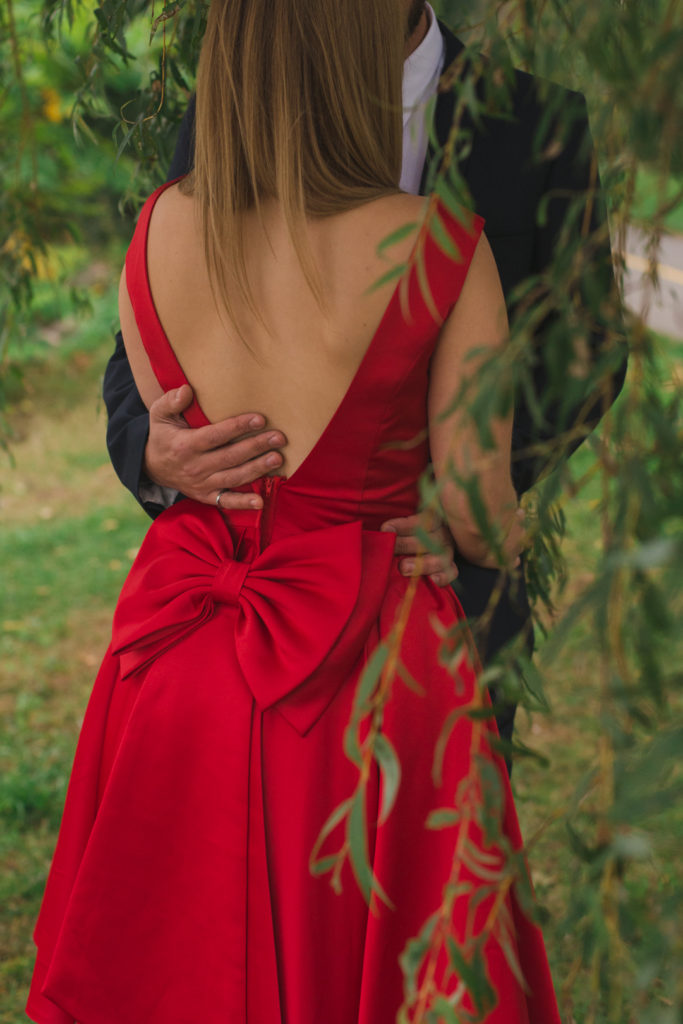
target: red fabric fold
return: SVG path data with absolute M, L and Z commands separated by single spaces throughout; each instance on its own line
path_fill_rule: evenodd
M 394 535 L 364 530 L 358 521 L 306 533 L 305 546 L 297 534 L 276 541 L 260 551 L 255 543 L 244 543 L 244 531 L 234 536 L 219 510 L 197 503 L 191 512 L 185 502 L 161 516 L 150 529 L 123 588 L 114 619 L 112 651 L 120 657 L 123 678 L 145 668 L 222 609 L 232 609 L 235 650 L 245 680 L 261 712 L 278 703 L 280 711 L 302 735 L 318 720 L 357 658 L 364 639 L 378 615 L 394 552 Z M 299 692 L 289 708 L 287 698 L 316 676 L 311 692 Z

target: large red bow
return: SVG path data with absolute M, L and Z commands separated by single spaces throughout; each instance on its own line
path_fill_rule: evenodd
M 279 709 L 302 735 L 322 714 L 359 657 L 385 594 L 394 548 L 394 535 L 364 530 L 358 521 L 276 540 L 250 561 L 235 560 L 235 542 L 223 515 L 211 507 L 183 502 L 166 512 L 151 526 L 124 586 L 114 618 L 113 651 L 120 655 L 123 676 L 139 671 L 209 619 L 220 606 L 234 606 L 234 640 L 239 666 L 258 706 L 262 711 L 281 701 Z

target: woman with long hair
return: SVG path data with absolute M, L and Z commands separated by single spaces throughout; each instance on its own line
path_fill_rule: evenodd
M 142 210 L 121 277 L 120 314 L 127 351 L 141 396 L 149 405 L 164 391 L 190 382 L 195 398 L 185 417 L 191 429 L 219 419 L 235 407 L 258 407 L 283 428 L 288 439 L 282 472 L 244 487 L 259 507 L 232 512 L 184 499 L 152 524 L 116 605 L 111 645 L 97 678 L 82 729 L 59 839 L 36 932 L 38 957 L 27 1014 L 39 1024 L 390 1024 L 405 1000 L 404 1019 L 466 1019 L 476 1011 L 490 1024 L 552 1024 L 558 1018 L 540 933 L 521 911 L 513 882 L 523 875 L 515 810 L 477 683 L 476 654 L 468 644 L 444 659 L 439 636 L 464 618 L 454 594 L 425 579 L 410 582 L 398 572 L 392 535 L 378 531 L 380 524 L 417 506 L 419 479 L 431 461 L 454 542 L 471 562 L 498 564 L 460 482 L 475 473 L 481 503 L 504 537 L 503 554 L 513 564 L 522 538 L 510 474 L 510 416 L 491 422 L 486 450 L 464 411 L 450 408 L 457 389 L 506 341 L 505 309 L 496 270 L 480 219 L 401 193 L 401 72 L 409 3 L 378 0 L 212 0 L 198 73 L 195 166 L 189 176 L 155 191 Z M 438 244 L 428 228 L 435 215 L 451 242 Z M 435 829 L 433 813 L 451 807 L 450 818 Z M 422 944 L 407 946 L 429 920 Z M 406 264 L 400 280 L 386 268 Z M 389 265 L 382 241 L 392 237 Z

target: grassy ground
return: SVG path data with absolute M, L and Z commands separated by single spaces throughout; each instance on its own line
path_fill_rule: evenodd
M 99 396 L 100 380 L 109 350 L 109 342 L 45 360 L 27 369 L 22 392 L 17 392 L 12 412 L 14 467 L 2 464 L 0 559 L 3 581 L 0 591 L 0 708 L 5 723 L 0 741 L 0 865 L 0 1024 L 17 1024 L 24 1020 L 23 1007 L 33 959 L 31 936 L 56 835 L 71 759 L 93 677 L 107 643 L 114 601 L 148 521 L 115 478 L 104 447 L 105 415 Z M 599 732 L 597 697 L 598 656 L 585 626 L 579 626 L 548 673 L 547 686 L 554 707 L 549 717 L 519 718 L 519 735 L 551 758 L 550 771 L 529 760 L 515 767 L 515 786 L 524 828 L 528 835 L 568 802 L 577 782 L 593 760 Z M 531 856 L 537 890 L 551 917 L 547 930 L 549 953 L 559 988 L 566 977 L 575 952 L 575 937 L 563 924 L 576 875 L 563 824 L 557 823 L 546 830 Z M 628 894 L 646 913 L 654 893 L 673 900 L 682 887 L 676 836 L 681 834 L 681 816 L 674 813 L 654 827 L 656 852 L 627 880 Z M 592 573 L 598 540 L 597 519 L 588 505 L 570 510 L 570 533 L 567 550 L 572 580 L 562 600 L 568 603 Z M 580 979 L 567 1003 L 566 1023 L 587 1021 Z M 647 1019 L 627 1014 L 623 1024 Z
M 76 739 L 93 678 L 109 638 L 114 601 L 149 521 L 115 478 L 105 448 L 106 417 L 99 390 L 110 344 L 101 341 L 113 311 L 111 294 L 99 319 L 99 340 L 68 356 L 54 354 L 24 367 L 24 379 L 11 410 L 13 466 L 3 457 L 0 496 L 0 573 L 0 711 L 3 721 L 0 756 L 0 1022 L 10 1024 L 24 1020 L 23 1005 L 32 961 L 31 934 L 53 848 Z

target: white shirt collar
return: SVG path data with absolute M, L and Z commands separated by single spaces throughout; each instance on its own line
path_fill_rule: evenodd
M 403 73 L 403 96 L 404 122 L 414 108 L 434 94 L 437 82 L 442 70 L 444 55 L 444 41 L 434 12 L 430 5 L 426 4 L 427 14 L 430 20 L 428 31 L 420 44 L 404 62 Z

